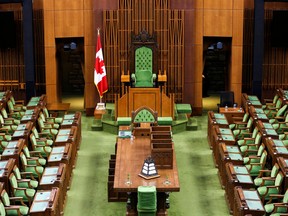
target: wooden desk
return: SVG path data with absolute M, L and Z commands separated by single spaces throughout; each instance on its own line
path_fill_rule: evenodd
M 277 158 L 280 157 L 284 157 L 282 158 L 288 159 L 288 150 L 286 146 L 284 145 L 283 140 L 281 140 L 273 139 L 269 137 L 265 139 L 264 138 L 264 143 L 267 149 L 268 154 L 269 154 L 267 159 L 270 163 L 272 167 L 277 161 Z
M 70 107 L 70 103 L 47 103 L 47 105 L 46 106 L 49 111 L 52 115 L 53 116 L 57 116 L 57 113 L 60 112 L 64 112 L 66 114 Z
M 73 126 L 71 128 L 65 129 L 61 129 L 59 130 L 55 140 L 54 142 L 54 146 L 65 146 L 68 142 L 71 146 L 72 150 L 72 159 L 71 161 L 73 165 L 74 168 L 75 166 L 77 154 L 77 127 Z
M 12 195 L 9 185 L 10 185 L 9 181 L 9 177 L 13 170 L 13 168 L 15 164 L 15 159 L 9 158 L 11 159 L 5 160 L 1 160 L 0 163 L 0 182 L 4 182 L 4 187 L 8 194 Z
M 68 179 L 66 179 L 66 164 L 65 164 L 60 163 L 59 166 L 46 167 L 39 183 L 38 189 L 43 190 L 50 190 L 54 187 L 58 187 L 59 189 L 59 206 L 60 212 L 63 212 L 64 208 L 63 204 L 64 204 L 66 196 L 68 181 Z
M 47 161 L 47 165 L 48 167 L 55 166 L 59 166 L 61 163 L 66 164 L 66 178 L 68 182 L 67 186 L 68 190 L 70 187 L 70 183 L 73 166 L 72 155 L 72 145 L 68 143 L 65 144 L 67 145 L 61 146 L 54 146 L 49 156 Z
M 79 151 L 82 137 L 81 130 L 82 132 L 81 126 L 82 120 L 81 122 L 82 113 L 80 112 L 76 112 L 72 114 L 66 114 L 63 116 L 63 120 L 60 126 L 61 129 L 70 128 L 73 126 L 76 126 L 77 128 L 77 134 L 76 138 L 77 148 Z
M 234 187 L 239 186 L 243 187 L 241 188 L 249 189 L 254 187 L 254 184 L 252 179 L 246 167 L 244 166 L 238 166 L 234 165 L 231 163 L 227 163 L 226 165 L 226 169 L 227 181 L 225 187 L 225 197 L 228 203 L 230 213 L 234 212 Z
M 241 216 L 250 215 L 257 216 L 261 216 L 265 215 L 265 210 L 262 203 L 258 193 L 256 190 L 252 190 L 244 189 L 240 186 L 238 186 L 234 188 L 234 207 L 233 216 Z
M 158 173 L 160 177 L 148 180 L 143 178 L 138 175 L 141 171 L 143 163 L 146 158 L 151 155 L 150 137 L 136 137 L 134 140 L 117 138 L 117 149 L 115 171 L 114 186 L 114 190 L 118 192 L 128 192 L 131 199 L 131 206 L 128 205 L 126 215 L 137 215 L 137 190 L 138 186 L 147 185 L 155 185 L 157 189 L 157 215 L 168 215 L 165 204 L 167 196 L 166 192 L 176 192 L 180 191 L 180 187 L 179 183 L 178 172 L 175 153 L 173 155 L 173 169 L 158 169 Z M 168 177 L 170 184 L 165 184 Z M 127 183 L 128 177 L 132 184 Z
M 236 117 L 243 117 L 244 115 L 244 110 L 242 108 L 238 107 L 227 107 L 229 108 L 220 107 L 219 109 L 219 113 L 225 114 L 225 118 L 226 117 L 229 124 L 232 124 L 234 122 L 233 118 Z
M 282 191 L 285 191 L 288 187 L 288 160 L 287 158 L 279 157 L 277 158 L 277 162 L 280 168 L 284 175 L 283 186 Z
M 268 137 L 270 137 L 274 139 L 278 139 L 279 137 L 279 136 L 276 131 L 273 127 L 272 124 L 268 123 L 269 122 L 256 121 L 256 126 L 258 127 L 260 134 L 261 132 L 262 138 L 262 139 Z
M 263 122 L 269 122 L 269 119 L 265 113 L 261 108 L 257 108 L 253 106 L 249 106 L 248 109 L 248 111 L 250 115 L 254 120 L 254 122 L 258 121 L 259 120 Z
M 224 143 L 228 145 L 235 145 L 235 143 L 236 141 L 232 131 L 228 128 L 221 128 L 217 125 L 216 125 L 212 128 L 213 130 L 212 134 L 213 136 L 212 145 L 212 149 L 213 157 L 215 164 L 216 167 L 218 167 L 219 159 L 218 161 L 219 155 L 219 145 L 220 143 Z
M 208 140 L 210 147 L 210 149 L 212 149 L 213 137 L 212 133 L 213 129 L 214 126 L 217 125 L 222 128 L 229 128 L 229 125 L 225 115 L 224 114 L 216 113 L 212 112 L 214 111 L 208 111 L 208 121 L 207 134 Z
M 247 112 L 249 108 L 249 107 L 253 106 L 252 107 L 260 108 L 262 107 L 262 103 L 260 101 L 257 96 L 253 95 L 247 95 L 246 93 L 242 93 L 241 100 L 241 104 L 243 108 L 244 106 L 245 111 Z
M 25 144 L 25 143 L 24 139 L 21 139 L 17 140 L 9 141 L 8 144 L 4 150 L 1 156 L 1 160 L 10 160 L 8 159 L 13 158 L 15 160 L 15 164 L 19 167 L 20 167 L 20 161 L 19 163 L 20 153 L 21 153 L 23 148 Z
M 29 100 L 29 101 L 26 106 L 28 110 L 30 109 L 34 109 L 36 107 L 41 106 L 45 106 L 47 102 L 47 96 L 43 94 L 44 95 L 33 97 Z
M 30 208 L 29 215 L 32 216 L 57 216 L 61 215 L 60 207 L 59 202 L 59 188 L 56 187 L 49 190 L 38 190 L 35 196 L 32 204 Z

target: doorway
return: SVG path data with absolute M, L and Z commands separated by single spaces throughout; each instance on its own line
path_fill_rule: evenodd
M 84 109 L 84 92 L 85 84 L 83 71 L 84 71 L 84 38 L 57 38 L 56 41 L 57 51 L 56 55 L 57 57 L 58 79 L 59 83 L 58 92 L 63 103 L 70 103 L 70 110 L 78 110 L 80 111 Z
M 229 89 L 228 82 L 229 84 L 229 76 L 231 49 L 231 43 L 232 39 L 227 37 L 203 37 L 203 61 L 202 84 L 202 98 L 203 110 L 217 110 L 217 105 L 220 101 L 220 92 L 225 91 Z

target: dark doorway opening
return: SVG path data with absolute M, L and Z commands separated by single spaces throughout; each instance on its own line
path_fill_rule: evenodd
M 64 102 L 70 102 L 71 106 L 75 105 L 75 98 L 78 98 L 77 101 L 82 100 L 83 102 L 85 85 L 84 76 L 84 38 L 56 38 L 57 54 L 57 58 L 58 80 L 59 81 L 58 88 L 58 92 L 63 103 Z M 84 103 L 80 102 L 80 106 L 78 103 L 78 109 L 83 109 Z
M 203 46 L 203 84 L 203 97 L 207 97 L 210 95 L 218 95 L 220 91 L 228 90 L 229 86 L 228 87 L 229 73 L 230 64 L 231 46 L 231 38 L 221 37 L 204 37 Z

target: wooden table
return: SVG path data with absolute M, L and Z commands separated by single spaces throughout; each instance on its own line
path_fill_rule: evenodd
M 240 186 L 238 186 L 234 188 L 234 207 L 233 216 L 241 216 L 250 215 L 257 216 L 261 216 L 265 215 L 265 210 L 262 203 L 258 193 L 256 190 L 252 190 L 244 189 Z
M 49 190 L 38 190 L 35 196 L 32 204 L 30 208 L 29 215 L 32 216 L 57 216 L 61 215 L 60 205 L 59 200 L 59 192 L 60 194 L 59 188 L 55 187 Z
M 227 120 L 225 114 L 215 113 L 212 111 L 208 111 L 208 119 L 207 136 L 210 147 L 210 149 L 212 149 L 213 137 L 212 133 L 213 129 L 214 126 L 217 125 L 222 128 L 229 128 L 229 125 Z
M 229 124 L 231 124 L 235 121 L 232 119 L 236 117 L 239 118 L 244 116 L 244 110 L 242 108 L 238 107 L 230 107 L 226 108 L 224 107 L 220 107 L 219 109 L 219 113 L 225 114 L 225 118 L 226 117 Z
M 265 139 L 264 138 L 264 143 L 267 149 L 268 155 L 269 153 L 267 161 L 268 160 L 270 163 L 272 167 L 277 161 L 277 158 L 280 157 L 284 157 L 282 158 L 288 159 L 288 150 L 286 146 L 284 144 L 283 140 L 273 139 L 269 137 Z
M 131 205 L 128 205 L 126 215 L 137 215 L 137 192 L 138 186 L 148 185 L 152 185 L 156 186 L 157 192 L 157 215 L 167 215 L 166 204 L 166 199 L 169 195 L 169 192 L 176 192 L 180 191 L 180 187 L 177 168 L 175 152 L 173 154 L 173 169 L 158 169 L 158 173 L 160 177 L 147 180 L 143 178 L 138 175 L 141 171 L 144 161 L 147 157 L 151 155 L 150 137 L 142 136 L 144 137 L 136 137 L 132 140 L 128 138 L 117 138 L 117 149 L 115 171 L 114 186 L 114 190 L 118 192 L 127 192 L 131 200 Z
M 227 181 L 225 187 L 225 197 L 228 203 L 230 213 L 234 213 L 234 187 L 239 186 L 243 187 L 241 188 L 249 189 L 254 187 L 253 181 L 246 167 L 244 166 L 240 166 L 234 165 L 231 163 L 227 163 L 226 166 L 226 173 Z
M 47 108 L 51 114 L 53 116 L 57 116 L 57 113 L 60 112 L 64 112 L 66 114 L 70 107 L 70 103 L 47 103 L 46 108 L 47 106 Z

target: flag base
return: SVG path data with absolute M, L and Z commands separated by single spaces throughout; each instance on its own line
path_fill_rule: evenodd
M 97 103 L 96 110 L 105 110 L 106 108 L 105 107 L 105 103 Z

